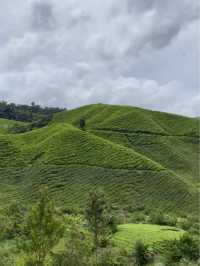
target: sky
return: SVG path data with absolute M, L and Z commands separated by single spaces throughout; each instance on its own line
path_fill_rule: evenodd
M 33 102 L 47 106 L 58 106 L 70 109 L 86 104 L 99 103 L 130 105 L 156 110 L 192 116 L 199 116 L 200 99 L 198 53 L 200 33 L 199 19 L 200 3 L 196 0 L 105 0 L 16 0 L 2 0 L 0 14 L 0 100 L 11 102 L 27 104 Z

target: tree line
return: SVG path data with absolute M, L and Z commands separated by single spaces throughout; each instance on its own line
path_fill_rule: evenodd
M 66 109 L 64 109 L 59 108 L 55 107 L 42 107 L 32 102 L 31 105 L 17 105 L 13 103 L 8 103 L 4 101 L 0 101 L 0 118 L 19 121 L 23 122 L 27 122 L 25 124 L 21 125 L 16 125 L 11 127 L 10 130 L 11 133 L 21 133 L 33 130 L 33 129 L 40 128 L 47 125 L 52 119 L 54 114 L 62 111 Z
M 37 121 L 43 118 L 52 117 L 52 115 L 56 113 L 65 110 L 60 108 L 54 107 L 43 107 L 33 102 L 32 101 L 31 105 L 18 105 L 14 103 L 8 103 L 4 101 L 0 101 L 0 118 L 1 118 L 20 121 L 25 122 L 32 122 Z

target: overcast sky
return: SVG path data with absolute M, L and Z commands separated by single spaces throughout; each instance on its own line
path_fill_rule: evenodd
M 19 103 L 29 103 L 33 101 L 42 105 L 57 106 L 73 108 L 81 105 L 100 102 L 114 104 L 125 104 L 193 116 L 197 115 L 200 104 L 200 97 L 198 79 L 198 19 L 199 8 L 197 0 L 83 0 L 1 0 L 0 14 L 0 100 Z

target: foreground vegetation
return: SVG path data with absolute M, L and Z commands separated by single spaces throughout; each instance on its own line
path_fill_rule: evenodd
M 167 265 L 196 265 L 199 258 L 199 249 L 198 234 L 190 227 L 188 232 L 174 227 L 146 224 L 127 224 L 117 225 L 118 217 L 112 210 L 109 200 L 102 191 L 93 191 L 89 194 L 87 203 L 84 211 L 79 214 L 66 214 L 64 210 L 57 208 L 49 196 L 46 188 L 41 190 L 35 203 L 30 206 L 11 206 L 7 209 L 1 211 L 0 222 L 1 233 L 0 234 L 0 266 L 46 266 L 75 266 L 94 265 L 110 266 L 153 265 L 159 261 Z

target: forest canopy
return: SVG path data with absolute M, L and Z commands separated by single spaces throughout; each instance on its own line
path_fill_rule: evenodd
M 58 112 L 65 110 L 57 107 L 43 107 L 33 102 L 29 105 L 18 105 L 14 103 L 8 103 L 4 101 L 0 101 L 0 118 L 8 119 L 26 122 L 34 122 L 46 118 L 51 119 L 52 115 Z

